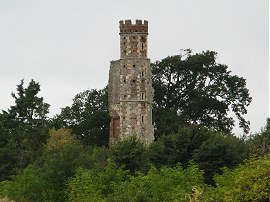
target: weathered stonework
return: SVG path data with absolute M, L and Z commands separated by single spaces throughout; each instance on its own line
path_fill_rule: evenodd
M 120 60 L 111 61 L 109 76 L 109 111 L 111 119 L 110 126 L 110 145 L 128 136 L 135 135 L 145 143 L 148 144 L 154 140 L 154 128 L 152 124 L 152 114 L 153 92 L 151 77 L 150 59 L 147 58 L 147 48 L 148 26 L 148 22 L 146 21 L 136 20 L 136 24 L 132 24 L 131 20 L 119 21 L 120 31 Z

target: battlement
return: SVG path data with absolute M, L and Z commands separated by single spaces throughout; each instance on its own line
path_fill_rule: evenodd
M 120 33 L 126 33 L 139 32 L 148 33 L 148 21 L 146 20 L 145 19 L 143 23 L 142 24 L 142 20 L 136 20 L 136 23 L 134 24 L 133 25 L 131 20 L 124 20 L 126 21 L 121 20 L 120 22 L 119 20 Z

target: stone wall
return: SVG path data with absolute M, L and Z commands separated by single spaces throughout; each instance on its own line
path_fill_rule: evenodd
M 136 135 L 147 144 L 154 140 L 154 131 L 152 123 L 152 114 L 153 92 L 151 77 L 150 59 L 147 58 L 147 48 L 148 22 L 145 20 L 143 25 L 141 20 L 136 20 L 136 24 L 132 24 L 130 20 L 126 20 L 126 22 L 120 21 L 120 60 L 114 61 L 111 62 L 109 77 L 109 110 L 111 119 L 110 130 L 110 142 L 111 146 L 115 142 L 131 135 Z

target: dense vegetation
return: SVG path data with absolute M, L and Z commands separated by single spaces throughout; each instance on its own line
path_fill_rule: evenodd
M 233 118 L 227 115 L 230 110 L 235 113 L 244 132 L 247 133 L 249 124 L 243 117 L 250 102 L 251 98 L 244 79 L 231 74 L 227 69 L 227 65 L 215 64 L 216 53 L 209 51 L 193 55 L 188 49 L 183 55 L 168 57 L 153 64 L 153 85 L 155 92 L 153 114 L 157 129 L 155 133 L 156 140 L 146 147 L 141 141 L 132 136 L 116 144 L 112 148 L 108 148 L 108 129 L 109 123 L 107 99 L 107 88 L 100 90 L 87 90 L 75 96 L 72 106 L 64 107 L 60 114 L 51 119 L 47 117 L 49 106 L 38 94 L 41 86 L 33 80 L 25 88 L 23 79 L 17 87 L 17 92 L 11 94 L 15 101 L 15 105 L 0 113 L 0 200 L 7 201 L 154 201 L 270 201 L 270 195 L 270 118 L 262 131 L 255 134 L 236 137 L 230 132 L 234 124 Z

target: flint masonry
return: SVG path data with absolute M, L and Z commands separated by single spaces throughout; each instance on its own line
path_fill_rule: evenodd
M 147 44 L 148 36 L 148 21 L 144 20 L 144 22 L 137 20 L 135 24 L 132 24 L 131 20 L 119 21 L 120 33 L 120 59 L 115 61 L 111 61 L 109 75 L 109 112 L 111 120 L 110 123 L 110 145 L 112 145 L 116 142 L 124 138 L 135 135 L 146 144 L 148 144 L 154 140 L 154 128 L 152 122 L 152 111 L 153 95 L 154 91 L 152 87 L 151 75 L 150 60 L 147 56 L 148 42 Z

